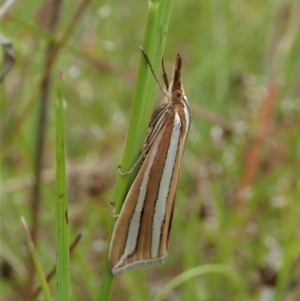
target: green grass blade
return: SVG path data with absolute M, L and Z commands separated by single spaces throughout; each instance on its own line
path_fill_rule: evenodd
M 142 53 L 140 57 L 138 75 L 133 100 L 131 113 L 122 162 L 121 166 L 123 171 L 129 170 L 139 156 L 145 137 L 147 129 L 147 124 L 153 109 L 154 97 L 156 89 L 156 83 Z M 160 66 L 162 58 L 171 11 L 172 0 L 165 0 L 161 1 L 149 1 L 149 6 L 148 17 L 143 46 L 151 61 L 156 74 L 159 74 Z M 116 197 L 116 212 L 120 211 L 124 198 L 135 175 L 134 171 L 131 176 L 125 177 L 122 176 L 118 178 Z
M 57 262 L 57 278 L 58 300 L 63 301 L 69 301 L 69 284 L 70 280 L 69 255 L 68 221 L 67 199 L 66 182 L 65 154 L 64 139 L 64 120 L 63 97 L 63 87 L 62 80 L 59 87 L 58 96 L 57 118 L 56 163 L 57 163 L 56 170 L 56 185 L 57 189 L 56 208 L 55 212 L 56 218 L 56 240 Z
M 140 57 L 138 75 L 133 100 L 132 108 L 122 161 L 122 170 L 127 170 L 132 166 L 139 155 L 143 144 L 147 129 L 147 121 L 149 120 L 153 107 L 156 84 L 142 53 Z M 155 72 L 158 73 L 163 53 L 169 22 L 171 12 L 172 0 L 164 0 L 160 1 L 149 1 L 149 7 L 144 39 L 143 43 L 143 47 L 146 51 L 153 65 Z M 133 172 L 130 176 L 118 177 L 115 200 L 117 214 L 119 212 L 129 187 L 133 180 L 135 174 Z M 108 260 L 106 260 L 100 294 L 99 301 L 105 301 L 110 300 L 111 290 L 113 277 L 109 269 Z M 111 227 L 111 231 L 116 218 L 112 218 Z

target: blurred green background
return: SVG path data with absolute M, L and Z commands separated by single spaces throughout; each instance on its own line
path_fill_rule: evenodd
M 170 75 L 175 55 L 180 52 L 183 60 L 183 82 L 192 110 L 192 124 L 183 161 L 181 179 L 178 191 L 168 256 L 165 265 L 129 272 L 115 278 L 112 300 L 152 300 L 168 282 L 181 273 L 195 267 L 212 263 L 225 265 L 233 269 L 245 288 L 243 298 L 237 284 L 222 273 L 208 273 L 184 283 L 169 295 L 166 300 L 299 300 L 300 296 L 300 181 L 300 2 L 283 0 L 273 1 L 250 1 L 230 0 L 186 1 L 174 0 L 164 56 L 166 70 Z M 121 160 L 140 54 L 138 46 L 142 44 L 147 15 L 147 1 L 91 1 L 79 10 L 80 1 L 64 1 L 59 9 L 59 17 L 56 30 L 49 33 L 49 17 L 52 13 L 53 1 L 18 1 L 1 20 L 1 33 L 11 41 L 15 55 L 15 65 L 1 83 L 1 284 L 1 301 L 22 300 L 28 284 L 28 250 L 20 223 L 20 215 L 31 225 L 34 176 L 38 154 L 37 139 L 40 127 L 41 107 L 41 94 L 45 93 L 45 87 L 41 88 L 41 81 L 46 71 L 50 42 L 56 43 L 64 36 L 77 10 L 78 15 L 49 72 L 49 87 L 44 134 L 45 145 L 42 157 L 39 205 L 36 215 L 39 221 L 36 237 L 36 244 L 45 273 L 55 265 L 54 201 L 55 197 L 55 140 L 57 89 L 59 74 L 63 74 L 65 84 L 66 116 L 65 129 L 67 158 L 70 239 L 74 240 L 79 232 L 84 236 L 71 254 L 71 300 L 95 300 L 99 290 L 107 243 L 118 164 Z M 56 284 L 54 278 L 49 284 L 55 297 Z M 158 88 L 156 104 L 164 97 Z

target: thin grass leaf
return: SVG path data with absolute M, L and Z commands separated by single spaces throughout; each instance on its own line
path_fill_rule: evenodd
M 55 212 L 56 218 L 56 239 L 57 261 L 57 278 L 58 300 L 63 301 L 69 301 L 69 285 L 70 279 L 69 256 L 68 211 L 67 203 L 66 178 L 65 158 L 64 135 L 64 120 L 63 97 L 63 83 L 61 79 L 58 91 L 57 123 L 56 158 L 57 167 L 56 174 L 56 185 L 57 189 L 56 208 Z
M 165 299 L 167 295 L 177 287 L 187 281 L 191 279 L 205 274 L 212 273 L 216 273 L 223 274 L 227 276 L 232 280 L 245 298 L 242 299 L 246 301 L 246 289 L 244 284 L 239 276 L 236 271 L 229 267 L 224 265 L 214 264 L 206 264 L 208 265 L 199 266 L 195 268 L 186 271 L 174 278 L 167 284 L 165 286 L 157 296 L 154 300 L 157 301 L 161 301 Z

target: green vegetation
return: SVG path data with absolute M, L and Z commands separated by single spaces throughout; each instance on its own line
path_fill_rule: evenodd
M 1 257 L 0 300 L 27 300 L 40 284 L 44 290 L 34 300 L 41 300 L 43 293 L 47 298 L 70 292 L 70 300 L 98 300 L 106 265 L 106 256 L 113 212 L 112 202 L 117 200 L 116 209 L 129 184 L 123 178 L 118 180 L 123 187 L 116 192 L 119 163 L 127 171 L 141 146 L 153 104 L 157 105 L 163 96 L 160 90 L 153 96 L 154 81 L 142 60 L 139 45 L 144 46 L 157 70 L 163 52 L 167 74 L 171 75 L 173 61 L 179 52 L 183 60 L 183 81 L 192 111 L 192 124 L 183 161 L 168 256 L 164 265 L 128 272 L 109 280 L 113 282 L 111 300 L 239 300 L 260 300 L 267 291 L 273 295 L 273 300 L 280 301 L 300 295 L 300 237 L 299 231 L 300 209 L 300 138 L 299 131 L 300 109 L 300 34 L 299 1 L 173 1 L 168 27 L 168 7 L 158 18 L 164 28 L 156 29 L 149 19 L 155 18 L 157 0 L 151 3 L 152 13 L 146 1 L 110 1 L 105 4 L 90 0 L 62 2 L 33 0 L 29 3 L 18 1 L 1 21 L 2 34 L 12 42 L 16 60 L 14 66 L 1 83 Z M 57 251 L 66 255 L 67 241 L 65 232 L 64 249 L 57 249 L 56 225 L 64 228 L 66 219 L 55 219 L 57 196 L 67 196 L 68 210 L 69 244 L 76 240 L 69 259 L 61 262 L 62 269 L 45 284 L 45 277 L 55 267 Z M 64 193 L 63 153 L 56 153 L 57 142 L 64 140 L 68 191 Z M 59 73 L 63 74 L 64 88 L 60 95 L 64 100 L 64 116 L 57 114 L 58 88 L 61 84 Z M 132 110 L 133 97 L 141 94 L 143 80 L 152 82 L 147 84 L 143 104 Z M 22 229 L 21 215 L 29 227 L 35 249 Z M 61 275 L 70 286 L 57 291 L 57 278 Z M 126 136 L 134 145 L 128 148 L 122 160 Z M 131 129 L 138 128 L 135 134 L 126 133 L 131 115 Z M 56 175 L 56 159 L 62 171 Z M 80 232 L 82 236 L 80 242 L 76 238 Z M 66 209 L 62 203 L 60 214 Z M 32 263 L 30 252 L 36 257 Z

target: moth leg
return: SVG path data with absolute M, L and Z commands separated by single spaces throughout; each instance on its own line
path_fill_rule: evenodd
M 118 173 L 122 176 L 130 174 L 139 163 L 143 162 L 144 159 L 149 150 L 151 145 L 149 143 L 145 143 L 143 147 L 141 155 L 138 158 L 133 165 L 128 171 L 124 172 L 121 171 L 121 165 L 118 166 Z M 146 138 L 146 142 L 148 138 L 148 137 L 150 133 L 149 132 Z
M 110 202 L 110 204 L 112 208 L 113 213 L 114 213 L 115 207 L 116 207 L 114 202 Z M 113 214 L 114 219 L 115 218 L 119 217 L 119 214 Z
M 121 165 L 118 166 L 118 173 L 122 176 L 124 176 L 130 174 L 134 169 L 143 159 L 145 155 L 145 154 L 143 151 L 142 153 L 132 166 L 128 171 L 124 172 L 121 171 Z

